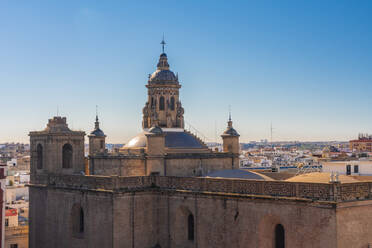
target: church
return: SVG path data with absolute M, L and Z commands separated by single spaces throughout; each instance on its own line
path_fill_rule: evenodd
M 33 248 L 61 247 L 112 248 L 169 248 L 174 247 L 195 248 L 224 247 L 245 248 L 352 247 L 368 248 L 372 243 L 372 182 L 349 181 L 343 178 L 329 181 L 315 177 L 305 180 L 275 180 L 257 173 L 239 170 L 239 135 L 229 117 L 226 130 L 221 135 L 223 142 L 223 151 L 211 150 L 199 137 L 184 128 L 184 110 L 179 97 L 181 85 L 178 78 L 170 69 L 167 56 L 162 50 L 155 72 L 150 75 L 146 86 L 148 97 L 143 109 L 142 132 L 136 135 L 119 150 L 112 152 L 106 150 L 106 135 L 101 128 L 97 115 L 94 130 L 89 133 L 89 155 L 85 157 L 84 148 L 85 132 L 70 130 L 65 117 L 56 116 L 49 120 L 44 130 L 30 132 L 31 162 L 30 205 L 29 217 L 30 221 L 29 246 Z

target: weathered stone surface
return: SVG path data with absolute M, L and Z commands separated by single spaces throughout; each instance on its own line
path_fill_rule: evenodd
M 275 225 L 280 223 L 285 229 L 286 247 L 366 247 L 372 240 L 370 219 L 372 210 L 372 200 L 358 200 L 360 189 L 369 188 L 369 182 L 353 184 L 330 184 L 278 182 L 200 178 L 162 177 L 163 176 L 123 177 L 57 175 L 41 176 L 32 178 L 30 193 L 30 247 L 154 247 L 157 243 L 162 247 L 273 247 Z M 84 208 L 86 228 L 83 239 L 74 238 L 71 234 L 71 209 L 74 203 L 79 203 Z M 187 235 L 187 218 L 191 213 L 195 219 L 195 241 L 189 241 Z M 333 193 L 348 196 L 335 203 Z M 369 194 L 363 197 L 370 198 Z

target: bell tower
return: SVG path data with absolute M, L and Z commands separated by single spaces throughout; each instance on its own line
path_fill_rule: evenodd
M 96 114 L 95 128 L 94 129 L 88 136 L 89 140 L 89 155 L 92 155 L 98 153 L 104 153 L 106 149 L 106 145 L 105 142 L 106 136 L 102 130 L 100 128 L 99 124 L 98 114 Z
M 233 127 L 232 125 L 231 114 L 229 114 L 229 117 L 227 129 L 225 131 L 221 136 L 223 140 L 223 152 L 226 152 L 234 154 L 239 154 L 240 150 L 239 139 L 240 135 L 238 133 Z
M 56 116 L 49 120 L 46 128 L 41 131 L 33 131 L 29 133 L 30 139 L 31 167 L 31 175 L 48 173 L 53 174 L 78 174 L 85 170 L 84 153 L 84 139 L 85 133 L 81 131 L 73 131 L 69 129 L 65 117 Z
M 161 43 L 163 47 L 163 52 L 160 56 L 156 71 L 149 76 L 148 83 L 146 86 L 148 90 L 148 99 L 143 110 L 143 129 L 148 129 L 154 126 L 158 126 L 162 128 L 184 128 L 184 116 L 183 118 L 184 111 L 179 98 L 179 90 L 181 86 L 178 80 L 178 75 L 176 76 L 169 68 L 167 56 L 164 52 L 164 46 L 165 44 L 164 39 Z

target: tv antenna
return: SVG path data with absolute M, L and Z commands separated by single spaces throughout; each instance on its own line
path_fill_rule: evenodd
M 272 121 L 270 124 L 270 143 L 273 144 L 273 130 Z

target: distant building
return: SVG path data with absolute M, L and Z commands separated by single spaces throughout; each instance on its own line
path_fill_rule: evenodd
M 7 209 L 6 212 L 5 217 L 6 215 L 5 222 L 5 246 L 3 247 L 10 248 L 28 248 L 28 225 L 20 225 L 19 222 L 19 213 L 17 209 Z
M 366 134 L 359 134 L 359 135 L 358 139 L 349 141 L 349 144 L 351 151 L 362 152 L 372 152 L 372 135 Z
M 1 237 L 0 244 L 0 248 L 4 248 L 5 232 L 5 199 L 6 193 L 5 195 L 6 185 L 6 164 L 0 164 L 0 200 L 1 204 L 0 209 L 0 224 L 1 222 L 0 229 L 0 239 Z
M 372 161 L 368 160 L 366 161 L 338 161 L 322 162 L 322 168 L 323 172 L 330 172 L 338 173 L 344 175 L 366 176 L 372 176 Z
M 29 227 L 27 226 L 17 226 L 15 227 L 10 227 L 6 228 L 5 239 L 5 248 L 28 248 L 28 241 Z
M 5 227 L 14 227 L 18 226 L 18 213 L 17 209 L 6 209 L 5 212 Z

